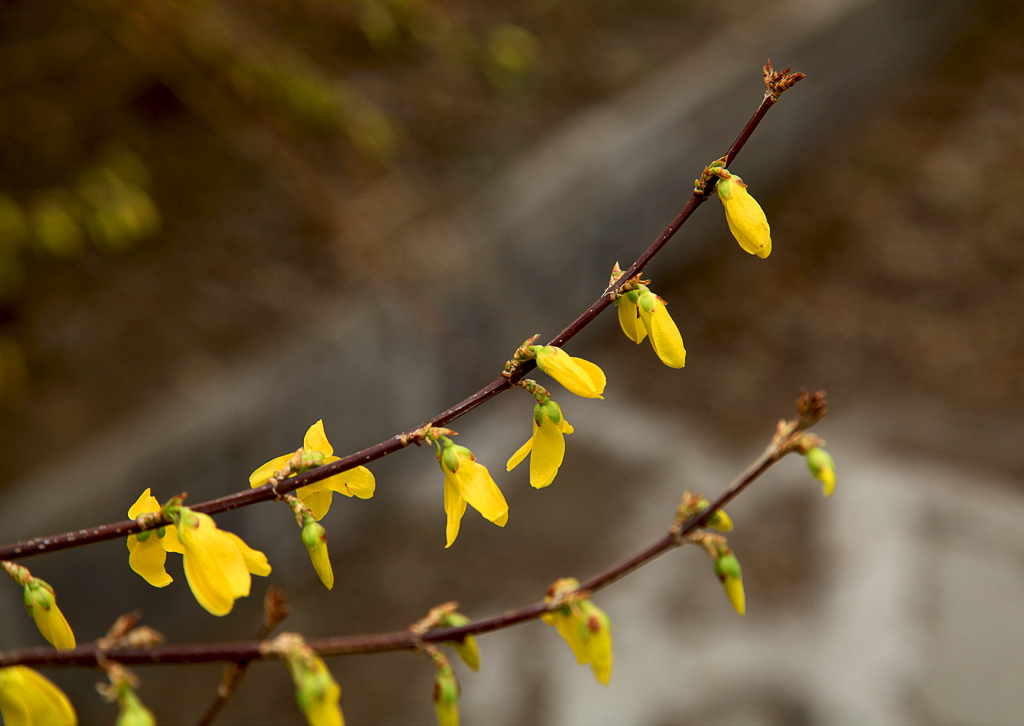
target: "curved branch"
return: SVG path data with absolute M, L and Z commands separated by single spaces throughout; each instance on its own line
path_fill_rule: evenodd
M 446 425 L 511 387 L 535 367 L 534 361 L 526 361 L 508 378 L 500 377 L 475 393 L 420 426 L 335 461 L 287 479 L 275 485 L 269 484 L 237 492 L 191 506 L 193 510 L 212 515 L 260 502 L 274 500 L 301 487 L 381 458 L 408 445 L 408 436 L 420 428 Z M 698 207 L 710 197 L 717 179 L 701 190 L 696 190 L 677 216 L 616 282 L 610 285 L 593 304 L 546 344 L 562 346 L 591 322 L 612 303 L 612 293 L 625 282 L 642 271 L 650 261 L 667 243 Z M 143 527 L 137 520 L 127 520 L 50 536 L 33 538 L 0 546 L 0 560 L 13 560 L 121 537 L 170 524 L 170 519 L 156 520 Z M 772 105 L 776 102 L 781 91 L 774 92 L 769 82 L 771 67 L 769 62 L 764 69 L 766 85 L 769 89 L 758 108 L 727 152 L 729 163 L 737 156 Z
M 808 395 L 803 391 L 798 401 L 799 419 L 781 424 L 771 444 L 706 509 L 670 531 L 644 549 L 580 584 L 579 591 L 593 593 L 603 589 L 645 565 L 667 551 L 683 544 L 685 536 L 702 527 L 715 511 L 723 507 L 784 456 L 793 451 L 802 434 L 825 415 L 826 409 L 823 392 Z M 240 662 L 277 657 L 261 651 L 259 641 L 252 642 L 167 646 L 145 649 L 113 649 L 103 652 L 95 645 L 83 646 L 70 651 L 56 651 L 51 648 L 36 648 L 0 653 L 0 668 L 14 665 L 95 667 L 102 657 L 128 666 L 135 665 L 182 664 L 219 662 Z M 539 617 L 550 609 L 550 604 L 538 602 L 460 626 L 431 630 L 421 635 L 408 630 L 366 635 L 333 637 L 308 640 L 307 644 L 322 656 L 371 653 L 417 649 L 425 643 L 460 641 L 470 635 L 478 635 L 506 628 Z

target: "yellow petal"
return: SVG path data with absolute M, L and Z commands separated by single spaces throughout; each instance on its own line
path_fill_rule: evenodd
M 606 386 L 606 377 L 603 371 L 600 367 L 593 363 L 584 359 L 573 357 L 572 360 L 584 373 L 589 382 L 589 390 L 594 393 L 588 397 L 603 399 L 603 392 Z
M 275 458 L 261 466 L 251 474 L 249 478 L 250 486 L 254 488 L 264 485 L 275 472 L 283 469 L 293 454 L 286 454 Z
M 644 318 L 644 324 L 649 328 L 652 346 L 658 356 L 665 365 L 675 368 L 684 368 L 686 353 L 681 335 L 678 329 L 663 303 L 659 299 L 651 313 Z
M 162 588 L 174 581 L 165 569 L 166 555 L 167 551 L 158 537 L 156 531 L 149 531 L 149 537 L 144 541 L 140 541 L 136 535 L 130 535 L 127 539 L 127 546 L 130 551 L 129 560 L 130 567 L 150 584 L 155 587 Z
M 332 456 L 334 451 L 325 434 L 322 420 L 319 420 L 309 428 L 304 438 L 304 448 L 311 451 L 316 451 L 322 453 L 326 456 Z
M 268 562 L 266 555 L 262 552 L 249 547 L 239 536 L 231 532 L 226 531 L 222 531 L 222 534 L 234 542 L 243 558 L 243 561 L 247 569 L 251 574 L 259 576 L 268 576 L 271 572 L 271 567 Z
M 344 726 L 345 722 L 339 705 L 340 687 L 335 684 L 333 689 L 325 695 L 324 699 L 310 702 L 304 712 L 309 726 Z M 337 694 L 332 692 L 337 688 Z
M 333 570 L 329 559 L 329 555 L 326 543 L 321 543 L 309 551 L 310 555 L 311 561 L 319 577 L 323 583 L 329 590 L 333 588 L 334 580 Z
M 532 450 L 534 442 L 534 438 L 532 435 L 509 459 L 506 466 L 506 470 L 510 471 L 521 463 Z M 537 427 L 536 422 L 533 425 L 534 434 L 536 433 Z
M 466 503 L 454 479 L 454 475 L 445 470 L 444 489 L 444 507 L 447 516 L 446 539 L 446 548 L 453 544 L 459 532 L 461 521 L 466 508 Z
M 128 518 L 135 519 L 143 514 L 161 511 L 161 506 L 158 501 L 151 494 L 150 488 L 147 488 L 133 505 L 128 509 Z
M 626 336 L 637 344 L 641 343 L 648 333 L 639 319 L 639 305 L 624 296 L 616 299 L 616 305 L 618 309 L 618 319 L 621 327 Z
M 731 232 L 744 250 L 761 258 L 769 257 L 771 250 L 770 228 L 763 210 L 754 198 L 750 196 L 745 185 L 740 178 L 733 175 L 731 187 L 732 191 L 730 197 L 722 199 L 725 210 L 727 222 Z
M 530 465 L 530 484 L 535 488 L 543 488 L 552 482 L 564 458 L 565 446 L 563 434 L 559 426 L 554 424 L 545 416 L 542 423 L 536 430 L 533 438 L 534 444 Z
M 462 496 L 467 503 L 479 511 L 483 517 L 500 526 L 504 526 L 507 521 L 508 513 L 508 506 L 500 490 L 490 476 L 486 467 L 471 459 L 460 457 L 460 462 L 458 470 L 454 476 L 461 491 Z
M 318 521 L 322 519 L 328 512 L 332 502 L 333 494 L 332 490 L 326 487 L 325 481 L 320 481 L 296 490 L 296 494 L 299 498 L 310 510 L 314 518 Z
M 714 529 L 724 532 L 732 531 L 733 525 L 731 518 L 724 510 L 718 509 L 707 521 L 707 526 Z
M 22 666 L 14 666 L 0 669 L 0 711 L 7 726 L 74 726 L 78 723 L 76 714 L 70 701 L 64 693 L 51 681 L 32 669 Z
M 438 722 L 438 726 L 460 726 L 458 702 L 450 702 L 439 700 L 435 702 L 435 710 Z
M 166 551 L 184 555 L 185 550 L 178 536 L 177 529 L 174 525 L 163 528 L 164 536 L 159 538 L 159 542 Z M 160 531 L 156 530 L 157 534 Z
M 822 491 L 824 496 L 829 497 L 835 492 L 836 480 L 835 471 L 832 469 L 827 469 L 820 474 L 819 478 L 822 483 Z
M 475 636 L 467 635 L 461 643 L 453 641 L 447 643 L 454 648 L 464 663 L 474 671 L 479 671 L 480 663 L 480 656 L 478 647 Z
M 355 496 L 362 499 L 367 499 L 372 497 L 375 491 L 375 479 L 372 473 L 366 468 L 362 466 L 358 466 L 352 469 L 330 477 L 324 481 L 325 485 L 334 491 L 350 497 Z M 325 463 L 338 460 L 338 457 L 330 457 Z
M 76 644 L 75 637 L 66 619 L 58 607 L 54 599 L 51 603 L 49 608 L 45 608 L 37 603 L 31 612 L 40 634 L 58 650 L 73 650 Z
M 571 610 L 567 615 L 562 609 L 540 616 L 547 624 L 555 626 L 559 634 L 570 647 L 579 665 L 590 664 L 595 677 L 602 685 L 607 685 L 610 681 L 613 665 L 611 627 L 607 617 L 599 608 L 588 601 L 579 604 L 586 607 L 586 614 L 581 617 Z M 596 630 L 588 625 L 596 626 Z
M 744 590 L 741 578 L 732 577 L 728 577 L 723 580 L 723 585 L 727 595 L 737 613 L 742 616 L 745 615 L 745 597 Z
M 198 526 L 181 525 L 179 533 L 184 549 L 184 567 L 187 580 L 199 604 L 214 615 L 223 616 L 231 611 L 235 599 L 249 594 L 251 579 L 242 554 L 234 540 L 218 529 L 212 519 L 207 515 L 192 512 L 193 517 L 198 518 Z
M 548 346 L 540 348 L 536 358 L 539 367 L 546 373 L 554 378 L 571 392 L 582 397 L 593 398 L 603 398 L 602 394 L 605 387 L 606 381 L 604 373 L 598 366 L 583 359 L 571 357 L 560 348 Z
M 570 647 L 578 663 L 583 666 L 587 661 L 586 645 L 582 638 L 579 620 L 573 615 L 566 615 L 560 612 L 555 612 L 549 623 L 554 625 L 558 633 Z

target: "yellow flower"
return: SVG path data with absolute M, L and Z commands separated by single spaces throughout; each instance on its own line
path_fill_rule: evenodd
M 68 697 L 51 681 L 32 669 L 22 666 L 15 666 L 0 669 L 0 711 L 7 726 L 74 726 L 78 723 L 75 711 Z
M 724 206 L 727 222 L 731 232 L 744 250 L 761 258 L 767 258 L 771 251 L 770 228 L 765 215 L 758 203 L 747 191 L 747 185 L 737 176 L 723 169 L 718 173 L 721 177 L 717 185 L 718 195 Z
M 250 573 L 262 576 L 268 575 L 271 569 L 264 554 L 251 548 L 235 534 L 218 529 L 211 517 L 175 503 L 164 510 L 175 524 L 128 537 L 129 561 L 131 568 L 156 587 L 163 587 L 173 580 L 165 571 L 166 551 L 183 554 L 186 578 L 199 604 L 216 616 L 226 615 L 232 609 L 234 600 L 249 594 L 251 582 Z M 142 514 L 163 511 L 160 505 L 147 488 L 129 511 L 129 516 L 135 518 Z
M 480 512 L 483 517 L 500 526 L 504 526 L 508 518 L 508 506 L 500 490 L 494 482 L 485 466 L 477 463 L 471 451 L 465 447 L 453 444 L 448 438 L 442 437 L 437 457 L 444 475 L 444 507 L 447 514 L 446 548 L 453 544 L 458 534 L 462 517 L 465 511 L 467 502 Z
M 183 548 L 185 576 L 199 604 L 214 615 L 223 616 L 230 612 L 236 599 L 249 595 L 251 582 L 250 573 L 261 576 L 268 576 L 271 569 L 264 554 L 251 548 L 235 534 L 218 529 L 213 519 L 208 515 L 192 511 L 186 507 L 178 507 L 168 512 L 177 524 L 177 534 Z
M 166 551 L 183 552 L 173 528 L 162 527 L 156 530 L 148 530 L 137 535 L 128 535 L 127 545 L 130 552 L 129 563 L 132 569 L 155 587 L 163 587 L 173 581 L 172 577 L 165 571 Z M 132 520 L 143 514 L 161 512 L 160 503 L 151 495 L 151 489 L 147 488 L 127 513 Z
M 601 398 L 606 384 L 606 376 L 598 366 L 581 358 L 571 357 L 560 348 L 553 346 L 533 346 L 537 364 L 543 371 L 554 378 L 572 393 L 587 398 Z
M 323 660 L 308 647 L 303 646 L 286 661 L 296 686 L 296 699 L 307 721 L 310 726 L 344 726 L 344 720 L 339 703 L 341 690 Z
M 558 404 L 552 400 L 545 404 L 537 404 L 534 410 L 533 433 L 530 439 L 514 453 L 507 463 L 507 471 L 511 471 L 531 453 L 530 474 L 530 483 L 535 488 L 543 488 L 552 483 L 563 461 L 565 449 L 564 435 L 573 433 L 573 428 L 565 419 Z
M 616 300 L 620 325 L 627 337 L 639 344 L 649 333 L 652 346 L 658 356 L 665 365 L 675 368 L 684 368 L 686 353 L 681 334 L 667 310 L 665 301 L 641 285 L 637 290 L 631 291 Z
M 301 538 L 309 553 L 314 568 L 322 582 L 329 590 L 333 588 L 334 580 L 333 570 L 329 558 L 327 546 L 326 533 L 323 527 L 307 514 L 302 530 Z
M 75 648 L 76 644 L 75 636 L 66 619 L 56 604 L 53 588 L 47 583 L 37 578 L 33 578 L 25 585 L 24 596 L 25 608 L 33 618 L 40 632 L 46 640 L 59 650 L 70 650 Z
M 570 647 L 580 665 L 590 663 L 596 680 L 603 685 L 609 685 L 613 667 L 613 657 L 610 621 L 605 613 L 588 599 L 582 598 L 574 598 L 570 596 L 569 601 L 560 607 L 540 616 L 544 622 L 555 627 L 558 632 Z M 572 590 L 578 587 L 579 582 L 572 578 L 566 578 L 557 582 L 550 590 L 545 599 L 549 603 L 560 590 Z
M 722 583 L 726 593 L 737 613 L 742 616 L 745 614 L 745 596 L 742 581 L 742 570 L 736 557 L 732 554 L 728 553 L 716 559 L 715 570 L 716 574 Z
M 352 469 L 298 489 L 296 494 L 311 511 L 318 521 L 328 513 L 334 492 L 365 499 L 372 497 L 375 490 L 375 480 L 372 473 L 364 467 L 358 466 Z M 333 447 L 326 438 L 322 420 L 318 420 L 306 433 L 300 458 L 302 471 L 317 466 L 338 461 L 339 457 L 333 456 Z M 296 454 L 286 454 L 269 461 L 252 473 L 249 480 L 252 488 L 264 485 L 276 472 L 285 468 Z
M 806 458 L 808 466 L 813 476 L 822 482 L 822 489 L 824 496 L 829 497 L 834 493 L 836 483 L 834 461 L 828 452 L 818 447 L 814 447 L 807 451 Z

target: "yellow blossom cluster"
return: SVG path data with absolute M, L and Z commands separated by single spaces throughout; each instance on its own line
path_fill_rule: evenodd
M 162 512 L 171 518 L 174 525 L 129 536 L 127 544 L 130 552 L 129 563 L 133 570 L 155 587 L 164 587 L 173 580 L 165 570 L 166 552 L 183 554 L 186 579 L 199 604 L 214 615 L 223 616 L 230 612 L 236 599 L 249 595 L 251 582 L 250 574 L 265 576 L 270 574 L 271 568 L 264 554 L 251 548 L 236 534 L 219 529 L 211 516 L 188 509 L 178 503 L 162 508 L 147 488 L 128 512 L 130 518 Z

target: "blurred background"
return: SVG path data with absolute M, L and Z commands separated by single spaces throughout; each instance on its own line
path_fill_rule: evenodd
M 682 331 L 689 354 L 685 370 L 665 369 L 647 344 L 632 345 L 607 313 L 573 340 L 570 351 L 601 364 L 609 378 L 605 401 L 581 400 L 550 384 L 575 432 L 555 484 L 533 491 L 525 467 L 506 475 L 502 465 L 529 435 L 533 398 L 513 391 L 452 424 L 503 489 L 512 510 L 503 530 L 468 511 L 457 543 L 445 551 L 441 475 L 431 450 L 411 449 L 373 464 L 379 491 L 370 501 L 336 498 L 326 525 L 337 582 L 330 593 L 317 581 L 288 508 L 270 503 L 223 515 L 218 522 L 268 554 L 275 571 L 222 619 L 194 602 L 176 557 L 168 560 L 174 584 L 157 591 L 129 570 L 120 540 L 22 561 L 53 587 L 81 643 L 101 636 L 119 614 L 136 608 L 172 642 L 249 639 L 257 630 L 267 581 L 287 591 L 293 614 L 282 627 L 312 637 L 401 629 L 447 599 L 475 618 L 537 600 L 558 576 L 587 577 L 661 536 L 685 488 L 716 494 L 761 450 L 803 386 L 828 390 L 832 413 L 816 429 L 838 462 L 838 492 L 826 501 L 800 459 L 781 462 L 729 508 L 738 528 L 728 539 L 744 567 L 748 615 L 735 616 L 702 551 L 673 552 L 595 598 L 615 624 L 615 674 L 608 689 L 597 685 L 551 628 L 537 621 L 481 638 L 482 672 L 458 668 L 465 724 L 1019 723 L 1024 714 L 1024 529 L 1024 41 L 1024 7 L 1010 0 L 630 0 L 311 0 L 237 1 L 7 0 L 0 5 L 0 448 L 0 537 L 4 542 L 121 519 L 143 489 L 200 502 L 244 487 L 256 466 L 295 447 L 318 417 L 341 455 L 413 428 L 490 381 L 525 337 L 551 338 L 603 290 L 614 262 L 631 263 L 679 210 L 702 167 L 722 154 L 761 100 L 763 61 L 809 74 L 772 111 L 733 166 L 768 212 L 775 249 L 766 261 L 742 253 L 711 199 L 646 271 Z M 432 724 L 433 667 L 426 657 L 399 653 L 331 659 L 348 723 Z M 213 698 L 221 666 L 140 668 L 141 696 L 163 724 L 195 722 Z M 290 681 L 280 663 L 257 663 L 218 723 L 301 723 Z M 0 649 L 41 645 L 15 584 L 0 585 Z M 50 670 L 87 723 L 112 723 L 116 710 L 95 695 L 96 673 Z

